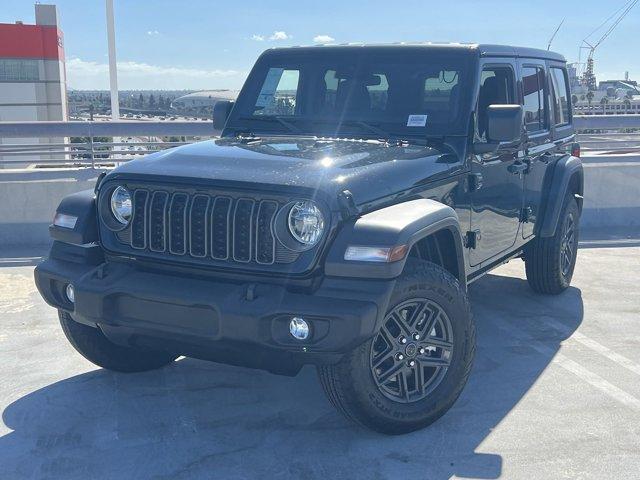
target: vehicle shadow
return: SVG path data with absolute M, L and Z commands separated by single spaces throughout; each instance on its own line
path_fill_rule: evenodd
M 1 417 L 10 431 L 0 439 L 0 477 L 7 478 L 262 478 L 344 479 L 409 478 L 447 479 L 452 476 L 495 479 L 501 476 L 503 457 L 482 444 L 527 392 L 552 360 L 562 341 L 581 324 L 583 313 L 581 291 L 573 287 L 555 298 L 533 294 L 524 280 L 488 274 L 469 287 L 478 331 L 478 349 L 474 369 L 466 389 L 452 410 L 428 429 L 398 437 L 381 436 L 348 423 L 328 403 L 311 368 L 305 368 L 297 378 L 280 377 L 262 372 L 187 359 L 183 359 L 160 371 L 132 375 L 116 374 L 98 369 L 50 385 L 21 397 L 5 409 Z M 562 333 L 544 324 L 542 317 L 552 317 L 566 328 Z

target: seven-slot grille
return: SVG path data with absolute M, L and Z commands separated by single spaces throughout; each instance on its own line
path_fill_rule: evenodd
M 276 251 L 276 240 L 271 227 L 280 205 L 274 200 L 249 198 L 244 196 L 236 198 L 222 194 L 216 195 L 201 193 L 192 194 L 139 188 L 133 191 L 133 216 L 130 227 L 130 236 L 119 236 L 120 240 L 130 244 L 133 249 L 171 256 L 189 256 L 197 259 L 270 265 L 281 260 L 287 263 L 292 259 L 278 258 Z

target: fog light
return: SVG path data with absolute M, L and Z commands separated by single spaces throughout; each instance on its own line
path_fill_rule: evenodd
M 65 292 L 68 299 L 71 303 L 74 303 L 75 301 L 75 296 L 74 287 L 72 284 L 68 284 L 66 287 Z
M 309 337 L 310 331 L 309 325 L 303 318 L 299 317 L 293 317 L 290 322 L 289 326 L 291 335 L 298 340 L 305 340 Z

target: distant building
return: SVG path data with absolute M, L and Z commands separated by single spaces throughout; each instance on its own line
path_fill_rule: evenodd
M 640 94 L 640 90 L 636 81 L 627 79 L 625 80 L 607 80 L 599 82 L 598 90 L 604 90 L 606 91 L 611 88 L 615 90 L 620 89 L 633 91 L 636 94 Z
M 634 90 L 609 88 L 603 90 L 599 89 L 588 94 L 589 93 L 574 94 L 576 101 L 574 103 L 574 113 L 581 115 L 608 115 L 631 114 L 640 114 L 640 94 L 635 94 Z
M 18 22 L 14 24 L 0 24 L 0 121 L 67 121 L 66 80 L 63 34 L 59 26 L 56 5 L 35 4 L 35 25 Z M 0 138 L 0 143 L 8 144 L 29 143 L 37 142 L 37 139 L 22 139 Z M 63 140 L 59 138 L 42 138 L 39 143 L 58 143 Z M 4 155 L 1 160 L 18 160 L 22 157 Z
M 640 114 L 640 88 L 637 82 L 628 78 L 627 73 L 624 80 L 604 80 L 599 82 L 597 90 L 589 92 L 585 87 L 581 86 L 572 89 L 572 93 L 574 98 L 574 113 L 584 115 L 608 115 L 631 114 Z
M 179 113 L 197 115 L 210 115 L 216 102 L 222 100 L 235 100 L 240 92 L 229 90 L 213 90 L 209 91 L 201 91 L 188 94 L 175 99 L 171 103 L 171 107 Z

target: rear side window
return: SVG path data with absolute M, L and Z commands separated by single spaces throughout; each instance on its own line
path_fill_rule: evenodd
M 556 126 L 566 125 L 570 122 L 569 96 L 569 92 L 565 73 L 563 69 L 555 67 L 550 68 L 553 91 L 553 99 L 554 121 Z
M 535 132 L 546 129 L 546 118 L 544 100 L 544 80 L 545 76 L 544 69 L 537 67 L 524 67 L 522 70 L 522 79 L 524 99 L 524 108 L 525 124 L 527 132 Z

